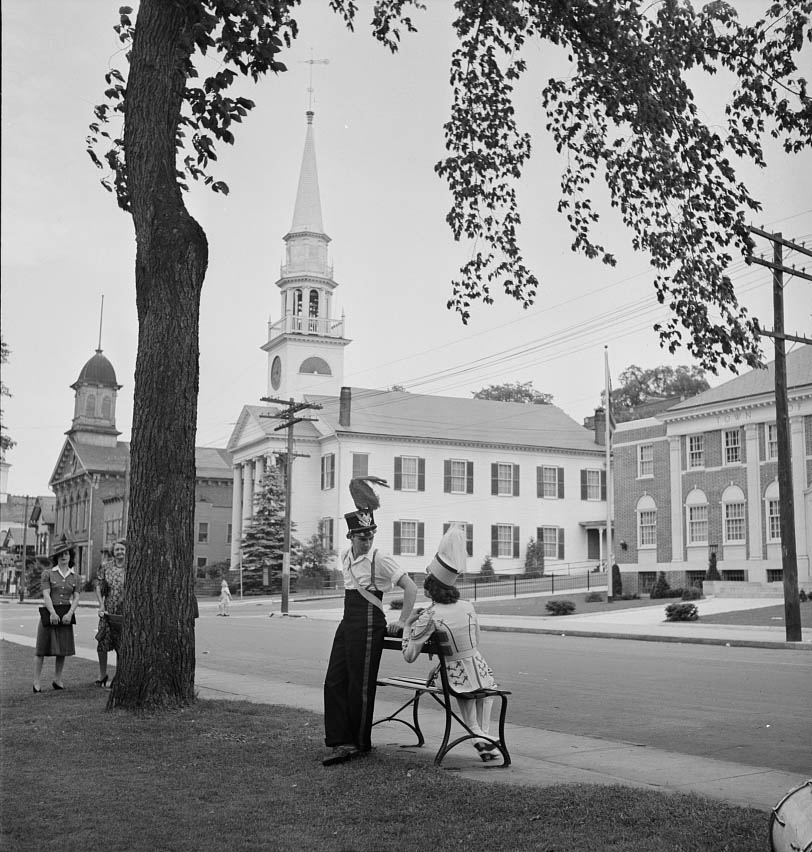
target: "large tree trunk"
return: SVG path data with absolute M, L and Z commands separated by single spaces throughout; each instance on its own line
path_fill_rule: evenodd
M 184 62 L 192 47 L 184 3 L 142 0 L 138 13 L 126 94 L 125 147 L 127 178 L 136 238 L 136 285 L 139 332 L 134 392 L 128 537 L 128 564 L 123 641 L 109 706 L 133 709 L 152 709 L 183 706 L 193 702 L 195 673 L 193 536 L 195 473 L 195 441 L 199 369 L 198 333 L 200 296 L 209 252 L 204 232 L 185 208 L 176 177 L 176 133 L 185 81 Z

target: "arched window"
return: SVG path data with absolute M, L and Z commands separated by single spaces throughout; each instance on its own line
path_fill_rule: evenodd
M 656 504 L 653 498 L 649 495 L 645 495 L 638 500 L 636 509 L 637 513 L 638 543 L 638 548 L 651 548 L 656 547 L 656 525 L 657 515 Z
M 309 315 L 311 318 L 315 318 L 319 316 L 319 292 L 313 288 L 309 294 Z
M 730 485 L 724 491 L 722 495 L 723 525 L 723 539 L 725 544 L 740 544 L 746 541 L 745 497 L 741 487 L 734 485 Z
M 96 412 L 95 405 L 95 394 L 89 394 L 86 399 L 85 410 L 85 414 L 89 417 L 95 417 Z
M 300 374 L 309 374 L 332 375 L 331 370 L 327 362 L 322 358 L 315 356 L 311 356 L 303 361 L 299 369 Z
M 292 313 L 296 316 L 301 316 L 302 312 L 302 305 L 303 295 L 301 289 L 297 289 L 293 291 L 293 309 Z
M 103 418 L 108 419 L 111 417 L 112 409 L 112 398 L 108 395 L 104 395 L 102 402 L 102 409 L 101 414 Z
M 765 490 L 764 497 L 766 517 L 766 538 L 768 542 L 777 543 L 781 542 L 779 485 L 777 479 L 769 484 Z
M 707 544 L 709 531 L 708 516 L 708 503 L 706 495 L 701 489 L 695 488 L 688 495 L 686 500 L 687 542 L 690 545 Z

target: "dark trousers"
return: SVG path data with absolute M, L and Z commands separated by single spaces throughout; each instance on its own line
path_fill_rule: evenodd
M 376 683 L 386 630 L 386 621 L 381 611 L 367 601 L 355 590 L 345 591 L 344 616 L 335 634 L 324 683 L 324 708 L 325 744 L 329 747 L 348 744 L 363 750 L 371 749 L 371 735 L 376 689 Z

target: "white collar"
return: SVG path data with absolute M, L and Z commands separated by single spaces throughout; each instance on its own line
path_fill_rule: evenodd
M 75 573 L 73 568 L 69 567 L 67 574 L 62 574 L 58 566 L 53 566 L 52 570 L 58 572 L 63 579 L 64 579 L 71 574 Z

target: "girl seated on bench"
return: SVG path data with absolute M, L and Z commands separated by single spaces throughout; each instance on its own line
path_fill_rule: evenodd
M 478 649 L 480 631 L 474 606 L 470 601 L 461 600 L 455 584 L 459 576 L 464 573 L 467 553 L 464 533 L 459 526 L 451 526 L 441 540 L 437 553 L 426 570 L 427 574 L 424 584 L 424 593 L 433 603 L 425 610 L 416 609 L 407 620 L 403 636 L 403 656 L 410 663 L 418 659 L 424 644 L 437 632 L 445 633 L 446 640 L 442 642 L 442 651 L 446 664 L 450 688 L 456 693 L 472 693 L 482 689 L 497 688 L 491 669 Z M 482 737 L 489 737 L 492 697 L 467 698 L 456 695 L 461 717 L 471 732 Z M 495 744 L 487 739 L 473 741 L 481 759 L 486 762 L 497 759 L 499 753 Z M 439 686 L 439 670 L 436 670 L 429 685 Z

